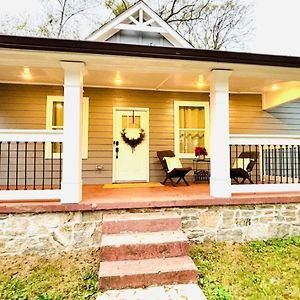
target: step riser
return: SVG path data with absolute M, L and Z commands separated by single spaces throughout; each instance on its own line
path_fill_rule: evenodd
M 167 219 L 149 220 L 127 220 L 107 221 L 103 221 L 102 230 L 104 234 L 115 234 L 127 232 L 148 232 L 171 231 L 181 230 L 181 218 L 165 218 Z
M 103 277 L 99 279 L 99 285 L 100 289 L 104 291 L 106 290 L 115 289 L 134 288 L 138 288 L 153 285 L 161 285 L 182 284 L 195 283 L 197 279 L 197 271 L 191 270 L 185 270 L 187 271 L 171 272 L 152 274 L 132 275 L 109 277 Z
M 173 242 L 161 244 L 127 245 L 121 245 L 120 247 L 112 246 L 106 246 L 101 248 L 101 261 L 107 261 L 130 260 L 135 260 L 155 258 L 175 257 L 184 256 L 188 255 L 189 245 L 188 241 L 177 242 Z

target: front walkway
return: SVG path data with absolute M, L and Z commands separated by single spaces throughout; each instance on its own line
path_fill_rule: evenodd
M 184 300 L 207 300 L 200 288 L 195 284 L 183 284 L 181 285 L 173 285 L 163 286 L 151 287 L 135 289 L 113 290 L 105 292 L 98 297 L 97 300 Z

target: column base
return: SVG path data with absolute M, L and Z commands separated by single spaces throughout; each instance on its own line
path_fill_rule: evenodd
M 66 183 L 62 182 L 61 186 L 62 192 L 61 204 L 77 204 L 81 202 L 82 198 L 82 182 L 72 183 Z
M 215 178 L 210 177 L 210 196 L 218 198 L 227 198 L 231 197 L 231 179 Z

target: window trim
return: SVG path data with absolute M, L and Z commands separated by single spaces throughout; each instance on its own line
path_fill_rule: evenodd
M 195 158 L 195 157 L 194 153 L 180 153 L 180 147 L 179 126 L 179 108 L 183 106 L 186 107 L 202 107 L 204 108 L 205 120 L 205 129 L 204 133 L 205 137 L 205 148 L 207 149 L 208 153 L 208 157 L 210 157 L 210 131 L 209 110 L 209 102 L 207 101 L 174 101 L 174 141 L 175 155 L 181 158 Z
M 87 97 L 83 97 L 83 104 L 82 111 L 83 117 L 82 122 L 82 138 L 83 142 L 82 151 L 82 159 L 88 159 L 88 137 L 89 115 L 89 98 Z M 46 113 L 46 129 L 49 130 L 53 130 L 52 122 L 53 112 L 53 103 L 56 102 L 64 102 L 64 97 L 62 96 L 47 96 Z M 45 158 L 47 159 L 51 159 L 51 144 L 47 143 L 46 142 L 45 149 Z M 55 159 L 59 159 L 59 154 L 54 152 L 53 157 Z

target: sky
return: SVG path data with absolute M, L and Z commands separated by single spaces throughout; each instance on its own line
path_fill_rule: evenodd
M 299 19 L 300 7 L 300 0 L 243 0 L 246 1 L 254 2 L 254 24 L 255 30 L 253 36 L 249 42 L 245 51 L 250 52 L 287 55 L 300 56 L 300 23 Z M 40 7 L 39 0 L 0 0 L 0 5 L 2 14 L 6 12 L 12 14 L 16 13 L 29 12 L 33 17 L 38 14 Z

